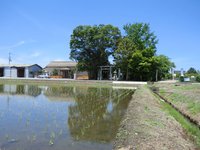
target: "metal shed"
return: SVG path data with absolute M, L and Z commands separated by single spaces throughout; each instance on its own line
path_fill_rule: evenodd
M 0 64 L 0 77 L 6 77 L 19 78 L 17 77 L 26 78 L 31 78 L 35 76 L 37 74 L 42 71 L 42 67 L 36 64 L 31 65 L 25 64 L 16 64 L 8 65 Z

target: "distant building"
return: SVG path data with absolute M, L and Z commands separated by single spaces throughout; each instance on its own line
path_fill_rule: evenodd
M 61 76 L 63 78 L 74 78 L 74 73 L 77 63 L 72 61 L 52 61 L 43 69 L 51 76 Z M 56 75 L 55 73 L 56 71 Z
M 51 77 L 69 78 L 72 79 L 88 79 L 88 73 L 86 72 L 77 72 L 76 69 L 77 62 L 69 61 L 51 61 L 44 69 L 49 75 Z
M 0 77 L 6 77 L 19 78 L 17 77 L 22 78 L 31 78 L 38 74 L 38 73 L 42 71 L 42 67 L 36 64 L 30 65 L 13 64 L 9 66 L 9 65 L 0 64 Z
M 174 70 L 174 74 L 178 75 L 185 74 L 187 72 L 183 70 Z

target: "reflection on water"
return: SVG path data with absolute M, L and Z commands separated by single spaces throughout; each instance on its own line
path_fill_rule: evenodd
M 79 149 L 84 150 L 95 149 L 99 150 L 106 149 L 112 149 L 112 142 L 116 134 L 121 118 L 125 111 L 132 94 L 134 90 L 105 88 L 83 87 L 64 86 L 50 87 L 45 86 L 23 85 L 0 85 L 0 150 L 36 150 L 34 149 L 41 150 L 54 149 L 59 150 L 68 149 L 75 150 Z
M 0 93 L 3 94 L 19 95 L 27 95 L 35 97 L 41 94 L 41 89 L 36 86 L 32 85 L 8 85 L 4 84 L 6 85 L 0 85 Z

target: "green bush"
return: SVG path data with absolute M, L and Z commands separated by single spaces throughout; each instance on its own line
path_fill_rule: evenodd
M 196 77 L 196 81 L 199 82 L 200 82 L 200 75 L 197 75 Z
M 58 70 L 56 69 L 54 69 L 52 73 L 53 76 L 57 76 L 58 74 Z

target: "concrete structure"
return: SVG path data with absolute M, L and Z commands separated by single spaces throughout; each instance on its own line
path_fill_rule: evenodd
M 17 77 L 26 78 L 31 78 L 35 76 L 35 75 L 39 75 L 37 74 L 42 71 L 42 67 L 40 67 L 40 66 L 36 64 L 30 65 L 25 65 L 13 64 L 9 66 L 10 65 L 6 65 L 0 64 L 0 77 L 6 77 L 19 78 Z

